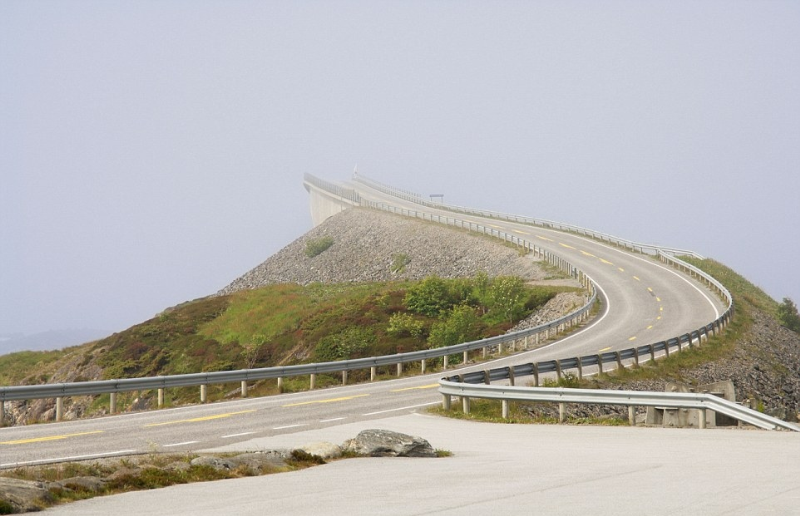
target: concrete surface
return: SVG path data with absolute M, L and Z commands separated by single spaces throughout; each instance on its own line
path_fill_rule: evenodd
M 299 514 L 398 515 L 530 514 L 657 515 L 698 514 L 707 515 L 800 514 L 800 436 L 794 433 L 753 430 L 708 430 L 585 426 L 507 425 L 468 422 L 419 414 L 414 414 L 246 441 L 212 451 L 236 451 L 291 447 L 322 440 L 340 443 L 366 428 L 384 428 L 424 437 L 436 448 L 452 451 L 453 457 L 436 459 L 368 458 L 344 460 L 298 472 L 178 486 L 158 490 L 123 494 L 73 503 L 45 511 L 53 515 L 225 515 Z

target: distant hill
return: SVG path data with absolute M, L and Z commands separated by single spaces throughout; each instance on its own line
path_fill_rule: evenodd
M 69 329 L 67 330 L 53 330 L 29 335 L 19 334 L 0 334 L 0 355 L 21 351 L 43 351 L 60 349 L 93 341 L 107 336 L 112 332 L 94 329 Z

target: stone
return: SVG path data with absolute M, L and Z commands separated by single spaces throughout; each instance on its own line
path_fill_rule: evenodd
M 218 470 L 231 470 L 236 468 L 237 464 L 233 461 L 227 459 L 207 456 L 202 456 L 194 459 L 189 463 L 193 466 L 208 466 Z
M 106 484 L 105 480 L 96 477 L 88 476 L 81 476 L 77 477 L 73 477 L 59 482 L 66 488 L 78 491 L 98 492 L 102 491 Z
M 307 444 L 297 449 L 299 449 L 309 454 L 318 456 L 326 460 L 337 458 L 341 457 L 342 453 L 341 447 L 332 443 L 323 441 Z
M 348 440 L 343 444 L 342 449 L 362 456 L 383 457 L 436 457 L 436 452 L 425 439 L 392 431 L 379 429 L 370 429 L 360 432 L 356 438 Z
M 40 511 L 54 501 L 54 497 L 42 482 L 30 481 L 18 479 L 6 478 L 0 478 L 0 508 L 8 510 L 7 508 L 19 513 Z

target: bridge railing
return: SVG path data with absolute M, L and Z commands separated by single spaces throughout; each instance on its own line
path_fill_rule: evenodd
M 443 408 L 450 410 L 453 396 L 460 397 L 464 412 L 469 414 L 471 398 L 493 399 L 502 401 L 502 417 L 508 418 L 508 401 L 546 402 L 559 403 L 560 422 L 564 419 L 564 403 L 587 404 L 623 405 L 629 407 L 629 422 L 634 425 L 633 416 L 635 406 L 666 407 L 698 410 L 698 422 L 701 429 L 706 427 L 707 410 L 720 413 L 751 425 L 770 430 L 781 429 L 800 431 L 800 427 L 708 393 L 692 393 L 612 390 L 509 386 L 505 385 L 480 385 L 441 379 L 439 390 L 443 397 Z

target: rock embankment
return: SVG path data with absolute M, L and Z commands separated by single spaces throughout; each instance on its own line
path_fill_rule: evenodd
M 329 283 L 403 280 L 419 280 L 431 275 L 447 278 L 472 276 L 482 270 L 490 276 L 517 275 L 530 281 L 543 280 L 547 275 L 530 255 L 524 256 L 515 249 L 483 236 L 391 214 L 354 208 L 330 218 L 281 250 L 218 292 L 220 295 L 277 283 L 296 283 L 304 285 L 316 282 Z M 307 242 L 326 237 L 333 238 L 333 244 L 319 255 L 310 258 L 305 253 Z

